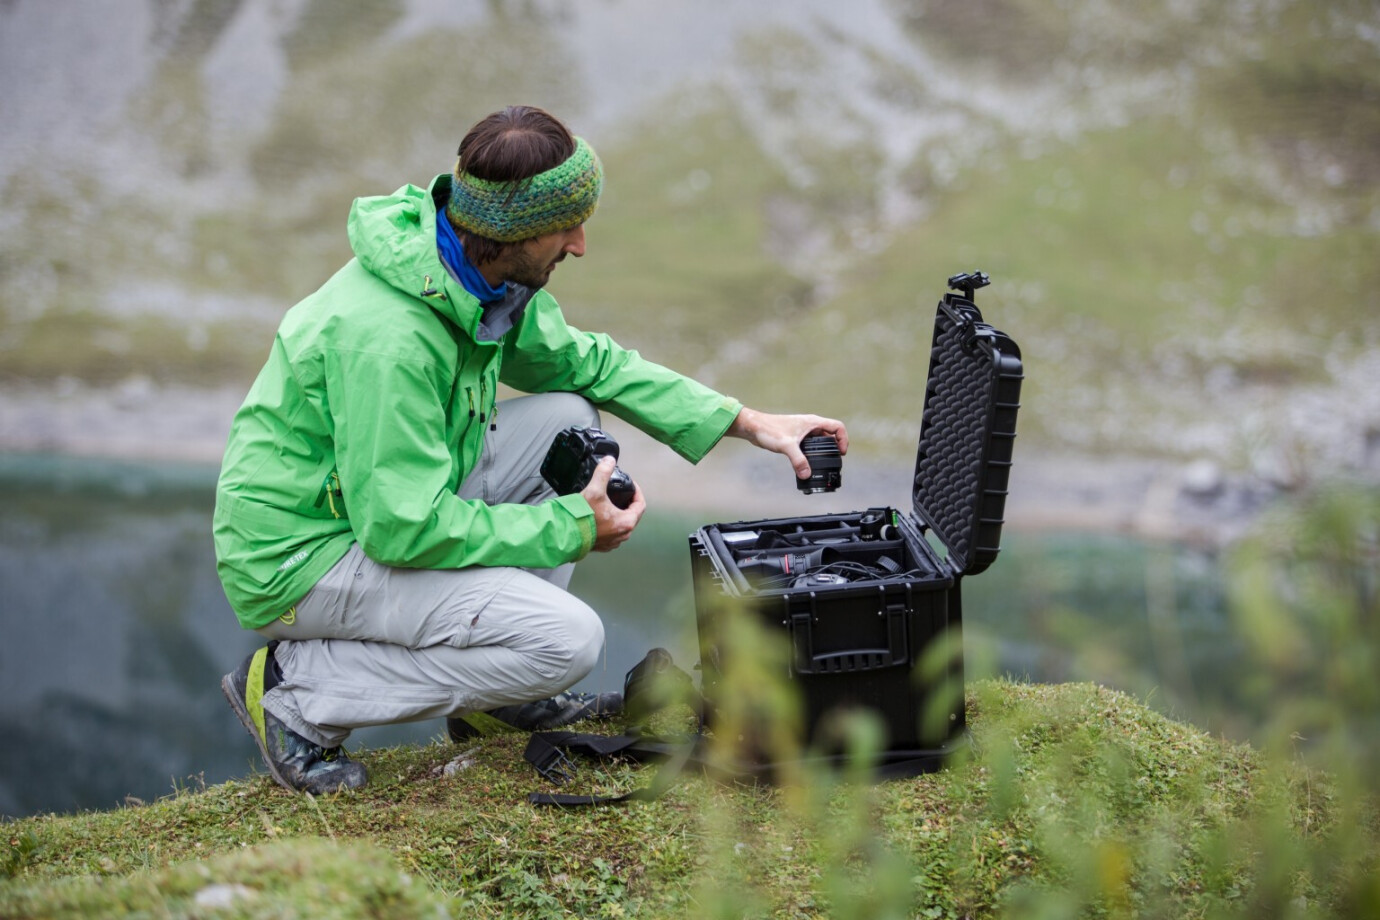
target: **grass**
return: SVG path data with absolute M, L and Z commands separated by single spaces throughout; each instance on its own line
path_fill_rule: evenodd
M 985 680 L 969 688 L 973 755 L 939 773 L 867 786 L 821 776 L 794 787 L 736 787 L 690 777 L 654 804 L 566 812 L 528 807 L 524 796 L 543 785 L 521 760 L 522 738 L 487 739 L 468 755 L 475 763 L 452 777 L 441 770 L 460 750 L 448 744 L 362 752 L 372 783 L 361 792 L 317 799 L 287 793 L 262 774 L 114 812 L 38 817 L 3 825 L 0 913 L 13 917 L 108 915 L 196 916 L 196 898 L 213 886 L 244 886 L 226 916 L 341 917 L 444 915 L 489 916 L 995 916 L 1028 905 L 1070 901 L 1075 913 L 1122 915 L 1138 904 L 1180 916 L 1248 915 L 1223 909 L 1265 898 L 1308 898 L 1316 916 L 1329 916 L 1342 885 L 1302 859 L 1288 879 L 1271 879 L 1260 862 L 1261 826 L 1278 833 L 1291 852 L 1321 851 L 1339 832 L 1359 833 L 1366 848 L 1338 869 L 1376 867 L 1375 813 L 1342 814 L 1325 777 L 1299 767 L 1276 771 L 1262 755 L 1169 720 L 1128 696 L 1089 684 L 1044 686 Z M 625 790 L 646 780 L 629 766 L 581 767 L 580 789 Z

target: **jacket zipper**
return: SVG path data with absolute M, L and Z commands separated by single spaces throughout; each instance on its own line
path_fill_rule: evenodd
M 335 502 L 336 497 L 343 497 L 343 491 L 340 485 L 338 473 L 333 470 L 327 476 L 323 482 L 322 489 L 322 495 L 318 497 L 315 506 L 320 508 L 324 500 L 329 503 L 330 510 L 334 518 L 339 519 L 342 515 Z
M 498 410 L 496 398 L 492 405 L 489 405 L 488 412 L 490 431 L 496 431 L 496 426 Z M 481 405 L 487 405 L 487 396 L 486 391 L 487 379 L 487 375 L 481 377 L 480 385 L 481 389 Z M 485 420 L 485 416 L 481 412 L 480 419 L 481 423 Z M 497 385 L 495 382 L 495 398 L 496 396 Z

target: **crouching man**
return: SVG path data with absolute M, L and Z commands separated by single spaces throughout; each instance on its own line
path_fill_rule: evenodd
M 562 260 L 586 252 L 585 223 L 595 211 L 604 174 L 591 146 L 541 109 L 513 106 L 482 119 L 463 137 L 455 170 L 388 196 L 356 199 L 346 224 L 354 259 L 284 316 L 268 359 L 233 422 L 218 485 L 214 532 L 220 578 L 240 623 L 270 641 L 222 679 L 222 688 L 278 784 L 317 794 L 365 784 L 367 772 L 340 747 L 353 728 L 486 712 L 544 700 L 568 721 L 590 711 L 586 700 L 560 695 L 591 670 L 604 643 L 599 615 L 566 590 L 574 563 L 591 551 L 612 551 L 630 537 L 646 507 L 640 488 L 624 510 L 605 494 L 614 462 L 606 459 L 582 493 L 556 497 L 538 471 L 555 434 L 572 425 L 598 425 L 600 409 L 619 416 L 695 463 L 727 433 L 786 456 L 802 478 L 810 471 L 798 444 L 807 434 L 831 434 L 847 450 L 845 425 L 816 415 L 765 415 L 617 345 L 610 337 L 570 326 L 545 285 Z M 528 395 L 497 402 L 500 382 Z

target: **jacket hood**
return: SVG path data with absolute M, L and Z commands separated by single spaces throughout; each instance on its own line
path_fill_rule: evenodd
M 443 174 L 436 177 L 428 190 L 408 183 L 390 195 L 358 198 L 352 204 L 347 224 L 348 239 L 356 257 L 365 269 L 398 290 L 426 303 L 434 310 L 472 334 L 478 322 L 479 302 L 451 280 L 437 250 L 435 194 L 448 195 L 451 176 Z

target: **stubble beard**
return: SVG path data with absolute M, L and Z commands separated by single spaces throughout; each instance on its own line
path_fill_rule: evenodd
M 543 288 L 548 281 L 552 272 L 553 262 L 544 262 L 526 253 L 520 253 L 515 257 L 512 267 L 508 273 L 508 280 L 528 288 L 535 290 Z M 560 256 L 554 261 L 559 262 Z

